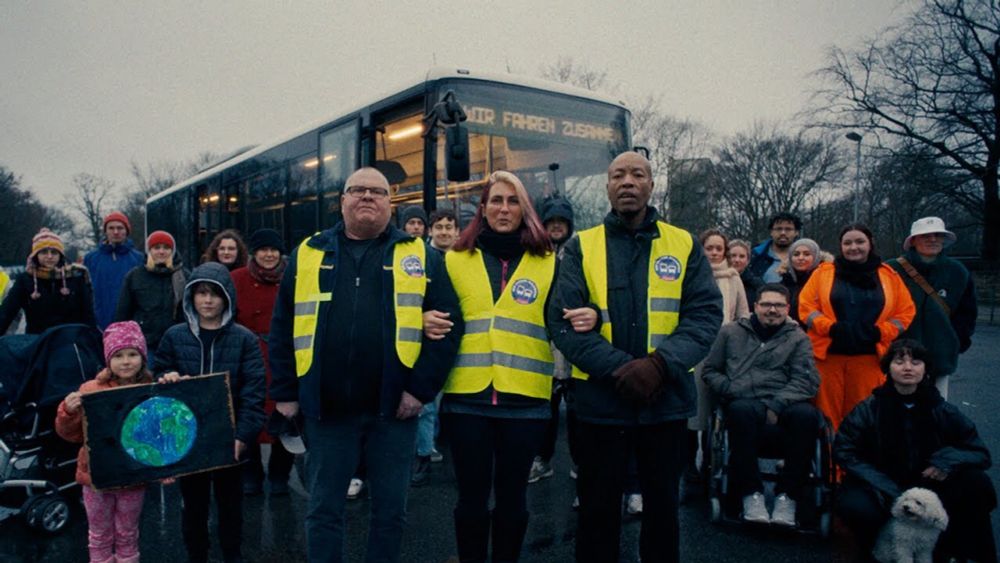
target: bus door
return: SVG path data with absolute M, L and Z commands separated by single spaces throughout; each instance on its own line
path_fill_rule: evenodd
M 393 212 L 410 205 L 423 206 L 424 165 L 426 141 L 423 136 L 425 128 L 423 121 L 424 109 L 422 100 L 417 100 L 395 107 L 389 111 L 374 115 L 372 120 L 374 135 L 374 142 L 371 148 L 374 153 L 370 162 L 385 175 L 391 187 Z
M 243 228 L 241 185 L 245 182 L 234 182 L 223 187 L 221 201 L 222 229 L 235 229 L 242 232 Z
M 198 209 L 197 218 L 197 229 L 198 253 L 203 252 L 217 233 L 221 230 L 221 220 L 222 198 L 218 184 L 214 182 L 207 182 L 196 187 Z M 198 257 L 188 257 L 192 264 L 198 263 Z
M 340 205 L 340 195 L 347 179 L 359 165 L 359 120 L 355 118 L 348 122 L 320 132 L 320 155 L 318 165 L 320 169 L 317 204 L 319 208 L 319 229 L 331 228 L 341 220 Z
M 319 160 L 316 151 L 290 161 L 288 188 L 287 190 L 286 227 L 288 232 L 283 234 L 291 243 L 290 248 L 294 248 L 306 238 L 319 230 L 319 211 L 317 185 L 318 181 Z

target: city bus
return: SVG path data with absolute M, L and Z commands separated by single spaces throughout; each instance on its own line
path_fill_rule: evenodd
M 630 147 L 630 113 L 621 102 L 593 92 L 543 80 L 504 74 L 475 73 L 462 69 L 433 69 L 420 81 L 271 143 L 249 148 L 147 199 L 146 231 L 170 231 L 188 264 L 194 264 L 217 232 L 232 227 L 247 235 L 260 228 L 273 228 L 283 235 L 289 250 L 315 232 L 335 225 L 340 219 L 340 195 L 347 177 L 360 166 L 375 166 L 390 179 L 393 213 L 408 205 L 421 205 L 427 212 L 446 207 L 455 210 L 464 224 L 474 212 L 487 177 L 495 170 L 513 171 L 524 183 L 536 204 L 556 194 L 566 197 L 574 207 L 577 229 L 597 224 L 609 208 L 605 189 L 607 168 L 614 156 Z M 454 119 L 465 129 L 465 174 L 448 174 L 454 141 L 462 136 L 446 134 L 450 125 L 437 126 L 433 117 L 445 99 L 456 102 L 463 115 Z M 465 178 L 461 181 L 449 181 L 449 176 Z

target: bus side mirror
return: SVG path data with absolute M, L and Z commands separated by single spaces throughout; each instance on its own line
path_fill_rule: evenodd
M 447 179 L 451 182 L 464 182 L 469 180 L 470 174 L 468 131 L 458 123 L 446 129 L 446 144 L 445 148 Z

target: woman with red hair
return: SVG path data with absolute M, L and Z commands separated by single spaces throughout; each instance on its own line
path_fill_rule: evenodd
M 447 270 L 460 301 L 465 327 L 457 358 L 444 386 L 440 417 L 443 429 L 449 436 L 459 496 L 454 516 L 460 561 L 486 561 L 492 529 L 492 561 L 517 561 L 529 519 L 525 498 L 529 472 L 551 416 L 549 404 L 554 362 L 545 325 L 545 309 L 557 266 L 553 246 L 522 182 L 513 174 L 500 170 L 490 175 L 475 216 L 446 257 Z M 581 324 L 573 324 L 578 331 L 590 329 L 596 320 L 596 311 L 584 308 L 565 312 Z M 434 338 L 433 323 L 427 322 L 425 331 Z M 489 508 L 491 491 L 496 501 L 492 513 Z

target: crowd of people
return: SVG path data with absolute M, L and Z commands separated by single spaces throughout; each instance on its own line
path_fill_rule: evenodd
M 371 497 L 367 561 L 398 561 L 406 524 L 408 487 L 425 484 L 446 443 L 458 493 L 453 527 L 460 562 L 518 561 L 530 520 L 526 499 L 529 484 L 550 477 L 563 402 L 578 500 L 577 562 L 617 562 L 623 511 L 641 515 L 640 558 L 647 562 L 679 561 L 681 483 L 694 492 L 706 478 L 709 422 L 718 411 L 729 431 L 731 499 L 744 521 L 795 528 L 807 517 L 806 486 L 814 441 L 826 425 L 833 429 L 838 488 L 836 511 L 854 534 L 863 558 L 869 555 L 894 499 L 914 485 L 937 491 L 951 519 L 938 545 L 939 555 L 997 561 L 990 519 L 997 497 L 985 472 L 991 459 L 972 422 L 947 401 L 948 382 L 975 329 L 976 307 L 972 278 L 963 265 L 942 253 L 955 237 L 936 216 L 915 220 L 900 257 L 884 262 L 875 251 L 874 234 L 861 223 L 844 226 L 834 253 L 823 252 L 790 212 L 772 217 L 769 239 L 755 246 L 712 228 L 696 236 L 666 222 L 649 202 L 654 183 L 650 162 L 636 151 L 617 156 L 608 168 L 607 193 L 611 210 L 597 227 L 576 231 L 570 202 L 556 195 L 543 201 L 538 212 L 518 176 L 501 170 L 488 176 L 475 215 L 462 230 L 451 210 L 399 209 L 393 226 L 390 184 L 376 168 L 360 168 L 347 179 L 341 198 L 342 222 L 287 249 L 279 232 L 262 228 L 245 239 L 234 229 L 218 233 L 195 268 L 185 269 L 170 232 L 149 233 L 143 254 L 131 246 L 129 219 L 116 211 L 103 220 L 105 240 L 79 264 L 69 263 L 60 237 L 44 228 L 33 239 L 26 270 L 4 285 L 0 334 L 23 312 L 27 333 L 37 334 L 59 324 L 82 323 L 102 329 L 107 367 L 61 403 L 55 428 L 67 441 L 82 442 L 81 394 L 112 387 L 228 371 L 235 418 L 233 465 L 180 478 L 183 541 L 190 561 L 208 561 L 210 498 L 218 508 L 218 542 L 225 561 L 240 561 L 243 495 L 286 495 L 295 457 L 272 430 L 291 420 L 307 445 L 301 478 L 309 495 L 304 528 L 309 561 L 344 561 L 346 503 L 365 483 Z M 90 561 L 138 561 L 138 527 L 144 487 L 99 492 L 91 486 L 87 449 L 81 448 L 77 469 L 88 517 Z M 763 448 L 780 449 L 783 460 L 771 510 L 756 461 Z M 261 444 L 271 447 L 266 469 L 262 464 Z

